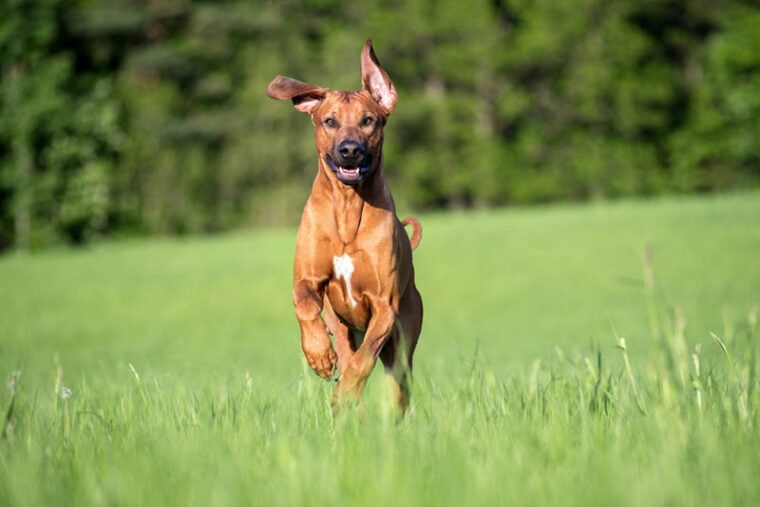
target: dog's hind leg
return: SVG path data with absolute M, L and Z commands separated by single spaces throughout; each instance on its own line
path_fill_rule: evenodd
M 392 394 L 399 410 L 399 415 L 403 416 L 409 404 L 410 392 L 410 383 L 412 371 L 412 359 L 413 347 L 410 347 L 410 342 L 400 332 L 396 331 L 387 342 L 380 355 L 388 381 L 391 387 Z
M 401 415 L 405 413 L 409 403 L 410 395 L 410 386 L 413 364 L 413 356 L 421 331 L 423 310 L 421 297 L 413 283 L 405 292 L 401 301 L 402 310 L 397 321 L 396 330 L 384 349 L 380 357 L 384 365 L 386 372 L 392 381 Z

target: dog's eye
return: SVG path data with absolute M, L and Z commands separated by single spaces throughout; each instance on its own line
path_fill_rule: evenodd
M 324 118 L 323 123 L 326 127 L 331 128 L 336 128 L 337 126 L 337 121 L 333 118 Z
M 362 125 L 365 126 L 371 126 L 374 122 L 375 121 L 373 117 L 369 116 L 366 116 L 362 121 Z

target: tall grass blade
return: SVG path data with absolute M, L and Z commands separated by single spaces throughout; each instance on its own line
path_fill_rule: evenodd
M 639 391 L 636 379 L 628 356 L 626 342 L 625 338 L 620 337 L 618 341 L 618 348 L 622 351 L 625 369 L 631 385 L 638 410 L 643 415 L 647 415 L 647 410 L 643 399 Z
M 16 400 L 16 396 L 15 391 L 11 397 L 10 402 L 5 414 L 2 433 L 2 438 L 3 440 L 7 439 L 8 435 L 8 430 L 13 427 L 13 416 Z

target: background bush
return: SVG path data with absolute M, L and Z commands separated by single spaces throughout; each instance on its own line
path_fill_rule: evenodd
M 760 10 L 753 2 L 697 0 L 594 0 L 388 1 L 381 5 L 318 0 L 302 5 L 295 1 L 206 2 L 183 0 L 105 0 L 101 1 L 7 0 L 0 7 L 0 68 L 3 82 L 0 113 L 0 249 L 41 247 L 58 242 L 85 242 L 101 235 L 144 233 L 174 234 L 218 231 L 239 225 L 295 223 L 315 171 L 310 122 L 286 105 L 267 99 L 263 91 L 274 75 L 283 74 L 332 88 L 359 87 L 359 51 L 366 38 L 373 38 L 379 58 L 399 88 L 400 101 L 388 129 L 386 172 L 400 205 L 421 210 L 727 189 L 758 184 L 760 174 Z

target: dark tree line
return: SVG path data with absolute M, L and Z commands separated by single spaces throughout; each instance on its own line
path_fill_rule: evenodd
M 58 242 L 85 242 L 99 236 L 141 233 L 213 232 L 240 225 L 290 223 L 297 219 L 315 169 L 310 122 L 284 104 L 268 100 L 263 93 L 269 80 L 280 73 L 332 88 L 359 87 L 358 53 L 366 38 L 374 38 L 377 54 L 399 89 L 399 104 L 389 123 L 386 144 L 386 174 L 402 206 L 431 209 L 732 189 L 760 182 L 760 9 L 755 2 L 732 0 L 561 0 L 390 1 L 363 5 L 332 0 L 209 2 L 182 0 L 6 0 L 0 4 L 0 249 L 41 247 Z

